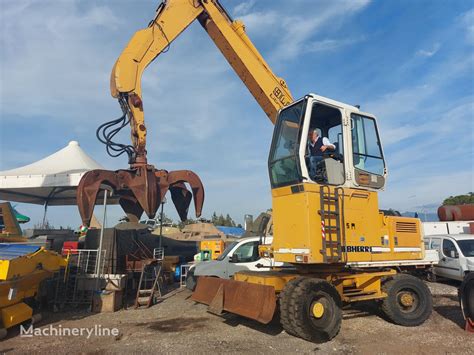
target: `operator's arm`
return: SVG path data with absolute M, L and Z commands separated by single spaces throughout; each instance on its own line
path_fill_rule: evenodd
M 322 145 L 321 149 L 323 152 L 327 150 L 327 149 L 332 150 L 334 151 L 336 147 L 330 142 L 328 138 L 324 137 L 322 138 L 323 146 Z

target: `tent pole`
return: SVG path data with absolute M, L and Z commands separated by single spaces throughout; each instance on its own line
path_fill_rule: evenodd
M 42 223 L 42 229 L 45 229 L 46 218 L 48 205 L 48 201 L 45 201 L 44 207 L 44 211 Z
M 97 285 L 96 289 L 98 289 L 99 277 L 100 279 L 101 273 L 102 253 L 103 243 L 103 239 L 106 222 L 107 206 L 107 202 L 108 190 L 104 188 L 104 200 L 103 209 L 104 209 L 103 213 L 103 217 L 100 235 L 98 252 L 97 259 Z
M 162 246 L 162 237 L 163 219 L 163 213 L 164 205 L 166 201 L 165 197 L 161 203 L 160 221 L 160 228 L 159 245 L 160 250 Z

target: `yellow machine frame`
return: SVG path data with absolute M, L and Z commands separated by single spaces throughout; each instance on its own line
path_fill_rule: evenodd
M 38 251 L 9 260 L 0 260 L 0 311 L 1 317 L 0 334 L 0 338 L 6 335 L 5 330 L 32 318 L 33 314 L 33 309 L 28 305 L 23 300 L 35 297 L 38 293 L 39 288 L 42 281 L 52 276 L 54 272 L 67 266 L 67 260 L 56 253 L 47 250 L 41 247 Z
M 309 340 L 329 339 L 338 333 L 341 315 L 337 298 L 344 302 L 350 302 L 371 299 L 389 299 L 388 307 L 397 302 L 391 292 L 384 292 L 384 285 L 392 290 L 403 285 L 414 292 L 403 296 L 399 307 L 412 307 L 417 297 L 425 302 L 422 314 L 414 321 L 392 316 L 397 324 L 416 325 L 425 320 L 430 311 L 429 291 L 415 280 L 398 276 L 395 264 L 381 268 L 376 266 L 360 269 L 351 267 L 351 262 L 366 262 L 389 261 L 420 260 L 425 256 L 419 219 L 387 216 L 380 212 L 377 191 L 383 188 L 387 173 L 385 166 L 381 175 L 375 175 L 354 167 L 351 135 L 351 114 L 364 115 L 376 122 L 374 116 L 360 112 L 359 108 L 309 93 L 304 99 L 310 103 L 318 102 L 338 110 L 341 116 L 344 145 L 344 183 L 337 186 L 319 184 L 309 179 L 307 170 L 303 163 L 298 166 L 299 182 L 272 188 L 273 221 L 274 235 L 271 249 L 261 252 L 273 255 L 276 261 L 291 263 L 295 269 L 291 271 L 275 270 L 257 273 L 244 272 L 236 273 L 234 281 L 211 278 L 199 278 L 193 300 L 213 305 L 213 309 L 227 310 L 267 323 L 271 320 L 278 301 L 281 305 L 284 329 Z M 146 136 L 141 85 L 141 77 L 146 67 L 159 55 L 165 51 L 176 37 L 197 19 L 273 123 L 278 125 L 281 111 L 294 101 L 285 81 L 275 75 L 245 33 L 245 27 L 241 22 L 232 20 L 217 0 L 170 0 L 162 3 L 148 27 L 135 33 L 115 64 L 111 76 L 111 93 L 114 98 L 126 97 L 130 111 L 132 143 L 139 155 L 145 152 Z M 304 152 L 309 126 L 309 104 L 300 121 L 299 142 L 299 162 L 304 161 Z M 313 318 L 307 319 L 305 314 L 297 314 L 305 304 L 296 305 L 304 297 L 316 297 L 317 292 L 323 292 L 325 301 L 310 302 Z M 309 324 L 315 323 L 327 316 L 330 309 L 335 312 L 336 322 L 330 326 L 315 326 L 315 332 L 325 333 L 320 337 L 311 335 Z

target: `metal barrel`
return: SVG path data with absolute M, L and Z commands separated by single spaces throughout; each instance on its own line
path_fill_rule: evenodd
M 440 206 L 437 211 L 438 215 L 440 221 L 465 221 L 474 220 L 474 204 L 468 204 L 466 205 L 452 205 Z

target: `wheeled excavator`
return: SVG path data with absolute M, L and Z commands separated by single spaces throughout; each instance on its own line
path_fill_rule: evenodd
M 169 171 L 159 169 L 148 163 L 146 153 L 146 135 L 141 80 L 145 68 L 158 56 L 195 20 L 199 22 L 274 125 L 274 130 L 268 161 L 273 213 L 273 244 L 260 249 L 261 255 L 291 264 L 292 268 L 269 269 L 258 272 L 238 272 L 232 281 L 200 276 L 192 299 L 209 305 L 212 312 L 232 312 L 267 324 L 279 312 L 281 325 L 290 334 L 315 342 L 327 341 L 339 333 L 343 304 L 372 300 L 377 302 L 390 321 L 405 326 L 415 326 L 423 323 L 431 314 L 432 298 L 427 286 L 410 272 L 425 267 L 425 253 L 419 219 L 384 215 L 379 209 L 378 194 L 386 185 L 387 169 L 375 116 L 356 107 L 311 93 L 295 101 L 283 79 L 275 75 L 246 34 L 243 23 L 232 18 L 217 0 L 169 0 L 161 3 L 148 27 L 135 33 L 114 65 L 111 76 L 111 95 L 119 101 L 123 114 L 119 119 L 100 125 L 97 134 L 111 155 L 127 154 L 130 168 L 116 171 L 95 170 L 87 173 L 80 182 L 77 196 L 79 209 L 84 224 L 88 226 L 100 187 L 107 184 L 120 198 L 120 204 L 132 220 L 138 220 L 144 211 L 151 219 L 168 190 L 181 218 L 186 220 L 189 206 L 193 198 L 196 214 L 200 215 L 204 199 L 204 187 L 198 175 L 189 170 Z M 319 174 L 311 177 L 307 153 L 308 133 L 316 129 L 330 140 L 335 149 L 326 151 L 318 166 Z M 131 145 L 121 144 L 113 140 L 118 131 L 128 125 L 131 129 Z

